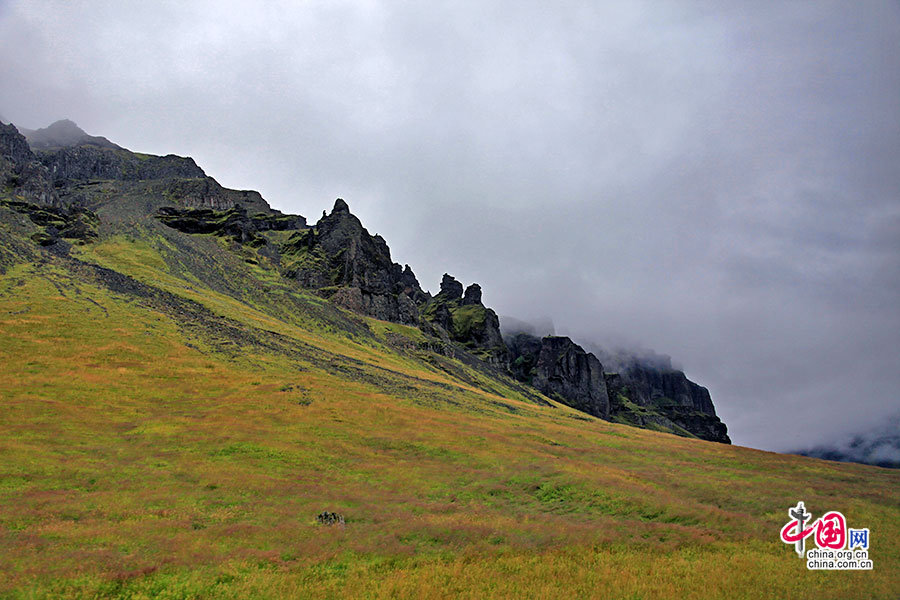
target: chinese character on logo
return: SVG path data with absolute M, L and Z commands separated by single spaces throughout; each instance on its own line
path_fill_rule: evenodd
M 869 531 L 868 527 L 863 529 L 848 529 L 849 539 L 849 544 L 848 548 L 851 549 L 858 547 L 868 550 L 869 544 Z
M 789 509 L 788 514 L 793 520 L 788 522 L 781 530 L 781 538 L 784 543 L 794 543 L 797 554 L 802 557 L 804 553 L 804 540 L 813 532 L 813 527 L 806 529 L 803 528 L 804 523 L 812 516 L 806 512 L 802 500 L 795 508 Z
M 815 538 L 816 544 L 821 548 L 826 548 L 838 550 L 843 549 L 846 543 L 846 522 L 844 517 L 840 512 L 832 511 L 824 515 L 817 520 L 815 524 L 816 529 Z
M 815 541 L 818 547 L 824 549 L 843 549 L 847 541 L 847 532 L 846 521 L 842 513 L 835 511 L 829 512 L 813 522 L 809 527 L 804 527 L 805 522 L 812 516 L 805 512 L 803 502 L 798 502 L 797 506 L 790 509 L 788 513 L 792 520 L 787 523 L 781 530 L 781 539 L 784 543 L 795 544 L 795 550 L 801 558 L 804 553 L 804 540 L 815 532 Z

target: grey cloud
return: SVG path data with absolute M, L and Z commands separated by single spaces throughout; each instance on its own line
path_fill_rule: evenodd
M 876 426 L 862 432 L 856 432 L 852 435 L 837 436 L 829 440 L 825 440 L 819 445 L 813 448 L 801 449 L 795 449 L 796 453 L 835 460 L 867 463 L 887 467 L 900 468 L 900 416 L 896 415 L 883 420 Z

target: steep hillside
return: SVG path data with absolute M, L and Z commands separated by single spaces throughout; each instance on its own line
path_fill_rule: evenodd
M 315 225 L 307 225 L 305 217 L 275 212 L 256 192 L 229 190 L 221 187 L 189 158 L 152 156 L 129 152 L 103 138 L 88 135 L 70 121 L 60 121 L 28 135 L 28 143 L 11 125 L 0 131 L 0 146 L 7 174 L 7 207 L 29 216 L 33 222 L 45 228 L 31 235 L 40 245 L 51 247 L 63 238 L 85 243 L 97 240 L 99 221 L 121 222 L 126 214 L 133 223 L 152 216 L 169 227 L 188 234 L 209 234 L 232 241 L 226 249 L 250 260 L 271 277 L 310 291 L 356 313 L 421 329 L 423 346 L 449 357 L 460 357 L 497 377 L 509 376 L 572 407 L 603 419 L 730 444 L 725 425 L 718 419 L 708 392 L 679 373 L 647 367 L 627 368 L 621 373 L 606 373 L 598 359 L 567 338 L 548 338 L 528 341 L 522 337 L 504 341 L 496 312 L 482 304 L 481 286 L 474 282 L 467 288 L 446 272 L 437 296 L 423 291 L 408 264 L 402 267 L 392 261 L 387 243 L 379 236 L 370 234 L 342 198 Z M 124 202 L 116 195 L 127 190 L 128 197 L 144 199 L 143 206 Z M 204 277 L 205 264 L 195 261 L 193 276 Z M 103 209 L 104 220 L 93 212 Z
M 541 340 L 534 367 L 505 370 L 518 356 L 502 342 L 496 315 L 482 304 L 478 285 L 464 287 L 448 275 L 435 297 L 422 290 L 410 268 L 393 264 L 385 241 L 368 233 L 341 200 L 317 224 L 272 210 L 257 194 L 223 189 L 189 159 L 132 154 L 119 148 L 80 145 L 59 150 L 33 151 L 8 128 L 0 138 L 6 184 L 0 202 L 0 545 L 0 595 L 15 597 L 466 597 L 801 598 L 894 597 L 900 586 L 899 472 L 768 453 L 631 427 L 601 419 L 612 383 L 596 357 L 562 338 Z M 874 571 L 811 573 L 777 534 L 798 499 L 816 514 L 841 509 L 853 525 L 872 528 Z M 652 390 L 661 385 L 673 402 L 695 402 L 692 387 L 647 376 L 647 388 L 632 384 L 630 402 L 662 405 Z M 568 407 L 583 392 L 595 405 Z

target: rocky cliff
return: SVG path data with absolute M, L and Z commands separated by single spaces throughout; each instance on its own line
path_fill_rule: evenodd
M 482 293 L 480 285 L 473 283 L 464 290 L 462 284 L 449 274 L 444 273 L 440 292 L 425 304 L 423 314 L 424 319 L 433 326 L 447 333 L 452 340 L 460 343 L 475 355 L 496 367 L 505 369 L 508 358 L 508 352 L 503 342 L 497 314 L 491 309 L 484 306 L 482 302 Z
M 49 172 L 55 184 L 63 184 L 70 181 L 84 181 L 96 179 L 126 180 L 127 181 L 170 178 L 202 178 L 206 175 L 191 159 L 172 155 L 162 156 L 139 155 L 118 149 L 84 145 L 51 150 L 38 151 L 36 155 Z
M 46 206 L 58 205 L 60 201 L 52 183 L 52 179 L 48 171 L 32 152 L 24 136 L 11 124 L 7 125 L 0 123 L 0 182 L 6 194 L 20 201 Z
M 656 427 L 679 433 L 683 430 L 702 439 L 726 443 L 730 443 L 726 427 L 717 416 L 707 389 L 689 380 L 683 372 L 674 370 L 662 371 L 655 368 L 636 365 L 620 373 L 607 373 L 606 377 L 612 411 L 621 422 L 643 427 Z
M 606 361 L 606 368 L 594 353 L 588 352 L 567 337 L 555 336 L 537 337 L 524 332 L 507 336 L 506 343 L 510 351 L 509 372 L 518 380 L 528 383 L 558 401 L 598 417 L 637 426 L 697 437 L 707 440 L 728 443 L 727 429 L 717 416 L 707 389 L 689 380 L 683 372 L 673 369 L 667 356 L 644 362 L 627 355 L 597 351 Z
M 586 352 L 569 338 L 560 336 L 547 336 L 541 340 L 540 349 L 534 363 L 534 374 L 532 380 L 532 385 L 547 395 L 579 410 L 607 420 L 610 415 L 610 404 L 602 365 L 594 355 Z
M 160 207 L 155 217 L 170 227 L 186 233 L 199 234 L 212 234 L 217 236 L 228 237 L 239 243 L 254 247 L 265 246 L 269 241 L 258 234 L 265 231 L 288 231 L 306 229 L 306 222 L 303 216 L 260 213 L 248 217 L 247 205 L 237 203 L 226 210 L 216 210 L 209 208 L 191 208 L 185 209 L 169 206 Z
M 384 239 L 368 232 L 343 199 L 337 199 L 330 214 L 324 216 L 311 228 L 294 233 L 282 249 L 284 273 L 304 287 L 319 289 L 338 305 L 379 319 L 407 324 L 419 324 L 419 312 L 417 304 L 427 298 L 409 266 L 403 268 L 391 260 L 390 251 Z

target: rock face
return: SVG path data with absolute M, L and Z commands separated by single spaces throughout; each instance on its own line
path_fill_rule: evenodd
M 430 299 L 430 295 L 422 290 L 412 270 L 409 265 L 405 265 L 400 277 L 400 283 L 402 287 L 402 293 L 406 295 L 412 299 L 416 305 L 421 305 Z
M 294 234 L 282 249 L 286 275 L 308 288 L 331 288 L 331 299 L 336 303 L 350 309 L 379 319 L 409 324 L 416 324 L 420 321 L 416 302 L 424 300 L 426 296 L 409 267 L 402 268 L 391 260 L 389 248 L 383 238 L 369 233 L 352 213 L 344 200 L 337 198 L 331 213 L 322 217 L 312 228 Z
M 621 416 L 622 420 L 640 426 L 656 425 L 668 429 L 683 429 L 702 439 L 730 444 L 726 426 L 717 416 L 708 390 L 688 379 L 683 372 L 664 366 L 635 363 L 625 366 L 620 372 L 607 374 L 607 381 L 613 413 Z
M 205 174 L 192 159 L 170 155 L 161 157 L 135 154 L 123 150 L 86 145 L 67 147 L 56 150 L 38 151 L 38 156 L 41 162 L 49 171 L 55 183 L 101 179 L 134 181 L 139 180 L 174 178 L 204 178 Z
M 136 181 L 149 180 L 171 180 L 165 193 L 166 197 L 180 206 L 225 211 L 239 207 L 246 208 L 251 214 L 272 212 L 268 205 L 257 192 L 231 190 L 224 188 L 197 166 L 193 159 L 174 155 L 156 156 L 131 152 L 100 136 L 90 136 L 70 121 L 63 119 L 44 129 L 29 132 L 25 146 L 32 160 L 39 161 L 52 185 L 60 188 L 98 180 Z M 16 155 L 25 156 L 17 140 Z
M 7 125 L 0 123 L 0 184 L 17 200 L 43 206 L 58 206 L 60 202 L 47 169 L 42 166 L 30 149 L 26 140 L 12 124 Z
M 473 283 L 465 289 L 465 292 L 462 301 L 462 306 L 475 305 L 482 305 L 482 293 L 481 286 L 476 283 Z
M 5 158 L 16 164 L 20 164 L 34 160 L 34 156 L 30 149 L 25 137 L 21 135 L 14 125 L 0 123 L 0 156 Z
M 708 390 L 688 379 L 683 371 L 673 368 L 670 357 L 643 350 L 610 352 L 598 347 L 591 347 L 606 367 L 608 385 L 613 413 L 622 421 L 642 426 L 649 426 L 676 431 L 682 429 L 706 440 L 730 443 L 726 427 L 717 416 Z
M 260 214 L 248 217 L 245 206 L 237 205 L 224 211 L 218 211 L 206 208 L 188 209 L 183 210 L 173 207 L 163 207 L 157 212 L 156 217 L 170 227 L 186 233 L 199 234 L 211 234 L 219 236 L 227 236 L 233 238 L 236 242 L 254 247 L 258 247 L 266 244 L 267 240 L 257 234 L 263 231 L 278 231 L 302 229 L 306 227 L 305 218 L 293 215 L 267 214 Z
M 32 236 L 32 240 L 42 246 L 51 246 L 64 239 L 77 244 L 85 244 L 94 241 L 98 238 L 96 228 L 99 223 L 97 216 L 92 212 L 81 207 L 75 206 L 62 207 L 58 206 L 39 205 L 21 201 L 2 199 L 0 204 L 19 213 L 27 216 L 36 225 L 43 229 Z
M 81 185 L 101 180 L 137 182 L 141 181 L 168 180 L 164 196 L 175 204 L 185 207 L 225 211 L 244 208 L 249 214 L 280 215 L 279 211 L 273 211 L 257 192 L 225 189 L 205 173 L 192 159 L 172 155 L 156 156 L 130 152 L 102 137 L 90 136 L 69 120 L 55 122 L 47 128 L 29 132 L 26 140 L 12 125 L 0 125 L 0 177 L 20 200 L 40 205 L 68 204 L 80 197 L 78 193 L 66 194 Z M 256 222 L 257 230 L 273 229 L 270 223 Z M 305 227 L 305 218 L 294 217 L 294 222 L 302 221 L 301 227 Z
M 166 207 L 156 215 L 162 221 L 176 229 L 192 233 L 210 233 L 231 237 L 244 244 L 261 246 L 267 241 L 256 234 L 262 231 L 306 228 L 305 218 L 299 216 L 285 215 L 271 209 L 257 192 L 225 189 L 200 169 L 192 159 L 170 155 L 162 157 L 132 153 L 100 137 L 88 135 L 70 121 L 60 121 L 47 128 L 28 133 L 28 140 L 12 125 L 0 125 L 0 178 L 11 198 L 3 203 L 10 208 L 26 215 L 35 223 L 45 228 L 35 240 L 44 245 L 51 245 L 61 237 L 84 244 L 96 239 L 97 216 L 80 206 L 79 186 L 99 180 L 133 181 L 150 180 L 168 180 L 163 195 L 174 203 L 187 208 Z M 248 209 L 255 214 L 248 218 Z
M 673 400 L 675 404 L 709 414 L 715 415 L 715 411 L 707 389 L 687 379 L 683 372 L 672 370 L 660 370 L 634 365 L 620 374 L 623 385 L 630 389 L 630 397 L 633 402 L 642 406 L 648 406 L 661 398 L 667 398 Z
M 13 125 L 0 125 L 0 152 L 3 156 L 0 173 L 15 195 L 25 201 L 41 205 L 60 205 L 60 197 L 56 190 L 69 188 L 96 180 L 134 181 L 172 179 L 167 196 L 177 203 L 190 208 L 209 208 L 224 211 L 241 205 L 257 212 L 270 212 L 268 205 L 256 192 L 240 192 L 223 188 L 213 179 L 205 175 L 192 159 L 172 155 L 156 156 L 133 153 L 120 147 L 104 138 L 87 134 L 70 121 L 64 120 L 55 123 L 47 128 L 29 132 L 27 141 Z
M 587 352 L 567 337 L 551 336 L 541 338 L 525 333 L 518 333 L 504 339 L 510 351 L 509 373 L 515 378 L 572 407 L 604 419 L 730 444 L 726 427 L 717 416 L 707 389 L 687 379 L 683 372 L 673 369 L 667 357 L 656 357 L 643 361 L 630 357 L 597 352 L 608 362 L 601 363 L 594 353 Z M 607 372 L 611 365 L 618 372 Z
M 65 120 L 54 123 L 50 127 L 29 132 L 27 141 L 12 125 L 0 125 L 0 147 L 14 162 L 25 163 L 36 161 L 45 168 L 49 181 L 54 185 L 59 186 L 99 179 L 132 181 L 150 179 L 179 178 L 205 178 L 205 174 L 192 159 L 169 155 L 164 157 L 133 153 L 114 144 L 105 138 L 87 134 L 70 121 Z
M 507 360 L 507 352 L 502 339 L 499 328 L 499 318 L 493 310 L 480 304 L 461 305 L 456 311 L 451 311 L 452 325 L 452 337 L 483 358 L 488 362 L 498 367 L 505 367 Z
M 446 273 L 443 274 L 439 295 L 446 301 L 451 302 L 460 300 L 463 295 L 463 285 L 452 276 Z
M 509 350 L 509 370 L 513 377 L 519 381 L 532 385 L 537 372 L 536 366 L 542 347 L 542 339 L 528 333 L 518 333 L 512 336 L 503 338 Z
M 586 352 L 569 338 L 560 336 L 547 336 L 540 340 L 526 334 L 520 334 L 511 341 L 510 348 L 512 356 L 511 371 L 519 379 L 527 382 L 545 394 L 567 405 L 600 418 L 609 419 L 609 400 L 602 365 L 594 355 Z
M 241 191 L 224 188 L 213 177 L 204 176 L 189 178 L 176 178 L 171 181 L 166 192 L 169 199 L 182 206 L 190 208 L 203 208 L 223 211 L 239 207 L 245 207 L 250 214 L 259 213 L 272 213 L 281 214 L 277 211 L 273 211 L 259 193 L 255 191 Z M 302 227 L 306 227 L 306 220 L 302 217 L 297 217 L 303 221 Z M 161 174 L 171 176 L 168 171 L 162 169 Z

